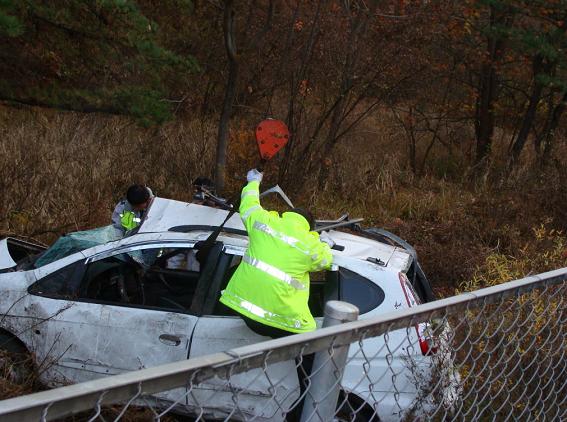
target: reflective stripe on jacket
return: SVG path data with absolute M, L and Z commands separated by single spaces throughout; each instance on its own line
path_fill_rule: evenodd
M 124 233 L 137 227 L 140 223 L 143 215 L 143 211 L 134 211 L 130 203 L 126 200 L 121 200 L 116 206 L 112 216 L 112 220 L 113 226 L 124 234 Z
M 141 218 L 136 216 L 136 213 L 133 211 L 127 211 L 119 215 L 120 216 L 121 224 L 127 231 L 135 228 L 140 224 L 141 220 Z
M 297 333 L 312 331 L 317 327 L 308 307 L 309 289 L 309 272 L 317 271 L 329 268 L 332 262 L 332 257 L 329 246 L 319 240 L 319 235 L 315 232 L 310 232 L 308 222 L 301 215 L 291 212 L 283 213 L 281 217 L 277 212 L 263 210 L 259 200 L 259 182 L 252 181 L 243 189 L 239 212 L 249 235 L 249 245 L 241 263 L 222 294 L 220 301 L 234 310 L 258 322 L 287 331 Z

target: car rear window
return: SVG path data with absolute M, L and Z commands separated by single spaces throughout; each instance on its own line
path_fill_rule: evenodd
M 352 304 L 358 307 L 361 315 L 368 312 L 383 304 L 385 296 L 384 291 L 374 283 L 366 278 L 354 272 L 340 267 L 339 274 L 339 299 Z

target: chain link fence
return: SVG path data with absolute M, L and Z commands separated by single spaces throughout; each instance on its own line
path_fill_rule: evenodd
M 339 314 L 326 320 L 328 326 L 315 332 L 282 338 L 210 355 L 7 400 L 0 402 L 0 419 L 4 421 L 52 420 L 80 412 L 84 420 L 132 420 L 133 411 L 142 420 L 174 421 L 187 414 L 184 420 L 287 421 L 326 421 L 521 420 L 567 420 L 566 315 L 567 269 L 562 269 L 368 319 L 331 325 L 354 317 L 347 305 L 339 305 Z

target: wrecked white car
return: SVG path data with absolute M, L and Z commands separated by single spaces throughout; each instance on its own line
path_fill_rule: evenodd
M 232 215 L 216 242 L 203 269 L 193 262 L 196 242 L 205 240 L 227 215 L 225 210 L 155 197 L 137 233 L 117 240 L 110 227 L 65 236 L 49 249 L 14 239 L 0 240 L 0 315 L 0 339 L 14 347 L 31 351 L 42 368 L 42 379 L 50 386 L 79 382 L 199 356 L 267 340 L 249 330 L 240 317 L 224 314 L 217 300 L 247 248 L 247 236 L 238 214 Z M 333 250 L 335 264 L 332 270 L 312 275 L 310 307 L 320 323 L 325 301 L 333 299 L 350 302 L 358 307 L 362 319 L 432 300 L 433 294 L 411 247 L 390 233 L 376 229 L 364 230 L 350 220 L 321 223 L 341 250 Z M 372 420 L 376 411 L 380 420 L 399 420 L 402 414 L 414 406 L 418 395 L 414 376 L 402 370 L 409 353 L 425 372 L 430 368 L 433 351 L 422 327 L 390 332 L 390 341 L 397 336 L 402 346 L 387 357 L 383 337 L 363 340 L 369 350 L 382 351 L 372 355 L 370 365 L 359 354 L 348 363 L 341 386 L 357 407 L 364 406 L 356 420 Z M 277 420 L 278 410 L 269 400 L 267 382 L 244 374 L 236 381 L 242 384 L 241 407 L 259 420 Z M 223 417 L 232 403 L 231 392 L 219 390 L 214 401 L 207 404 L 204 416 Z M 296 400 L 297 380 L 296 375 L 285 378 L 283 389 L 288 401 Z M 295 374 L 294 361 L 279 363 L 270 369 L 274 375 Z M 157 395 L 162 403 L 175 402 L 184 392 L 177 389 Z M 191 413 L 191 398 L 185 397 L 178 405 L 180 411 Z M 383 376 L 392 365 L 402 372 L 397 377 Z M 213 380 L 200 386 L 209 393 L 216 388 Z M 341 225 L 350 227 L 357 235 L 337 230 Z M 367 382 L 359 381 L 365 372 Z M 352 356 L 359 344 L 351 348 Z

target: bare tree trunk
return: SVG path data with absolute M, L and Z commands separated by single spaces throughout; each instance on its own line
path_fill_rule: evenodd
M 322 160 L 330 154 L 339 139 L 338 134 L 341 126 L 348 114 L 344 111 L 348 108 L 349 99 L 353 86 L 354 71 L 359 55 L 359 49 L 362 36 L 366 31 L 369 17 L 373 15 L 377 5 L 377 1 L 372 1 L 367 11 L 359 10 L 354 19 L 351 16 L 351 29 L 347 44 L 349 47 L 347 50 L 343 68 L 340 92 L 338 97 L 332 114 L 328 131 L 322 153 L 321 160 L 313 164 L 318 165 L 319 179 L 319 185 L 323 184 L 328 175 L 328 167 L 321 166 Z M 352 13 L 347 7 L 346 14 Z
M 476 106 L 476 119 L 475 123 L 476 139 L 476 146 L 475 165 L 482 163 L 490 153 L 493 133 L 494 133 L 494 121 L 493 104 L 496 94 L 497 77 L 494 68 L 491 64 L 482 65 L 479 97 Z
M 229 67 L 229 70 L 224 101 L 221 115 L 219 123 L 217 145 L 216 156 L 215 179 L 217 193 L 222 194 L 224 189 L 226 173 L 226 157 L 229 133 L 229 123 L 236 91 L 239 64 L 234 36 L 234 19 L 233 0 L 225 0 L 223 26 L 225 43 Z
M 410 105 L 407 111 L 407 115 L 405 117 L 400 115 L 396 109 L 392 108 L 393 113 L 396 119 L 402 127 L 406 135 L 407 143 L 407 147 L 408 159 L 411 171 L 415 175 L 417 175 L 417 142 L 415 134 L 414 125 L 414 118 L 413 114 L 414 108 Z
M 498 77 L 495 66 L 496 59 L 502 54 L 503 41 L 497 39 L 493 36 L 489 36 L 487 45 L 488 61 L 481 66 L 479 89 L 479 95 L 476 106 L 476 118 L 475 122 L 476 138 L 476 147 L 475 166 L 480 167 L 489 155 L 492 147 L 492 139 L 494 131 L 494 115 L 493 104 L 497 97 Z M 493 6 L 490 6 L 490 26 L 493 27 L 498 24 L 506 23 L 511 17 L 506 15 L 506 11 L 497 12 Z
M 554 107 L 550 117 L 546 123 L 545 129 L 542 134 L 541 144 L 543 147 L 543 151 L 540 157 L 540 165 L 543 166 L 547 164 L 551 155 L 552 148 L 556 130 L 559 124 L 561 117 L 567 106 L 567 92 L 564 92 L 558 104 Z
M 524 115 L 520 129 L 516 138 L 512 146 L 509 164 L 509 168 L 512 168 L 519 158 L 525 144 L 534 122 L 538 104 L 542 96 L 543 86 L 538 80 L 538 76 L 543 69 L 543 58 L 538 55 L 533 60 L 533 86 L 529 101 L 528 106 Z
M 415 135 L 414 124 L 414 117 L 413 113 L 414 111 L 411 105 L 408 112 L 408 127 L 407 131 L 408 135 L 408 150 L 410 165 L 413 174 L 417 176 L 417 143 Z
M 288 113 L 286 119 L 291 136 L 285 149 L 284 156 L 280 169 L 279 180 L 284 183 L 288 181 L 289 175 L 289 171 L 293 161 L 294 153 L 296 147 L 299 143 L 299 136 L 300 128 L 303 116 L 303 107 L 297 100 L 299 93 L 299 89 L 300 81 L 306 80 L 309 73 L 313 50 L 320 28 L 321 11 L 324 1 L 319 0 L 317 4 L 314 18 L 310 28 L 309 36 L 302 53 L 298 71 L 291 74 L 290 79 L 290 96 L 288 106 Z M 299 1 L 294 11 L 293 19 L 290 26 L 290 33 L 288 39 L 288 49 L 293 41 L 293 29 L 299 10 Z

